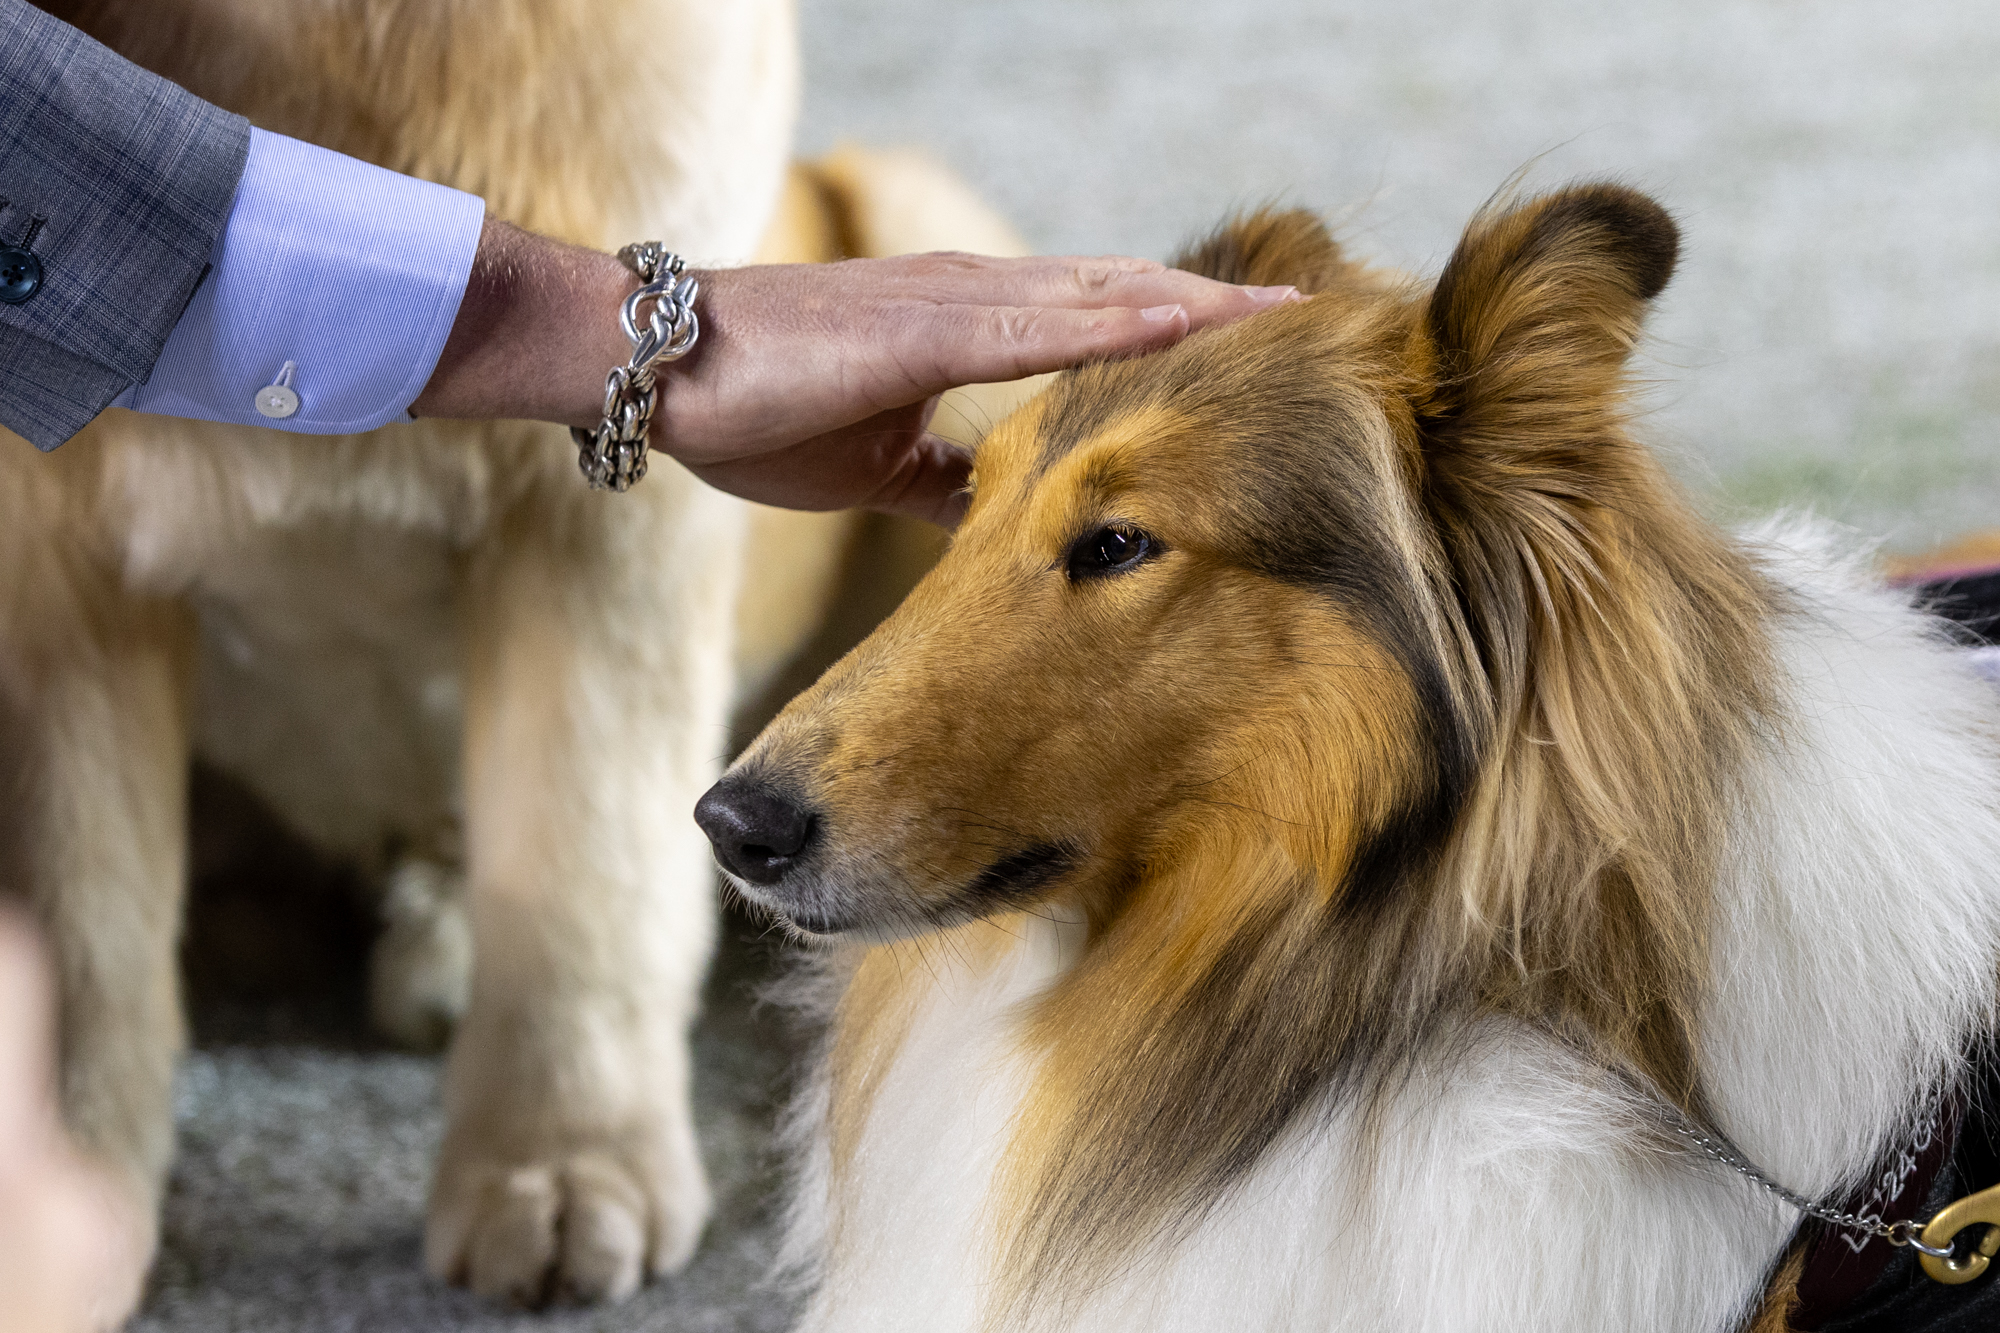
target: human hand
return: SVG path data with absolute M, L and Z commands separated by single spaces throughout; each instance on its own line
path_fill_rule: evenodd
M 105 1174 L 79 1158 L 69 1145 L 57 1118 L 53 1085 L 54 1052 L 49 977 L 34 935 L 12 911 L 0 904 L 0 1333 L 98 1333 L 137 1301 L 141 1253 L 138 1221 Z
M 1296 295 L 1292 288 L 1243 288 L 1123 257 L 1001 259 L 958 254 L 930 254 L 819 265 L 767 265 L 699 272 L 701 338 L 688 358 L 662 367 L 654 444 L 718 488 L 764 503 L 800 509 L 869 508 L 955 523 L 970 459 L 926 428 L 940 392 L 959 385 L 1018 379 L 1087 361 L 1163 349 L 1197 328 L 1238 318 Z M 419 416 L 525 418 L 592 427 L 601 413 L 605 374 L 630 356 L 615 311 L 637 280 L 615 257 L 571 247 L 489 220 L 464 304 L 432 380 L 411 408 Z
M 962 511 L 968 457 L 925 429 L 941 392 L 965 384 L 1022 379 L 1091 360 L 1161 349 L 1196 328 L 1245 316 L 1294 294 L 1290 287 L 1253 289 L 1219 283 L 1141 260 L 1120 257 L 1000 259 L 960 254 L 929 254 L 822 265 L 762 266 L 702 273 L 702 339 L 686 362 L 666 372 L 661 445 L 711 485 L 764 503 L 799 509 L 871 508 L 953 523 Z

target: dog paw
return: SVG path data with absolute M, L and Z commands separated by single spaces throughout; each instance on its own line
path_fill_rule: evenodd
M 409 1050 L 441 1051 L 468 1005 L 473 955 L 461 874 L 434 862 L 414 859 L 401 863 L 390 875 L 380 908 L 383 926 L 370 959 L 370 1017 L 377 1031 Z
M 439 1279 L 467 1286 L 486 1299 L 534 1309 L 558 1300 L 585 1303 L 621 1301 L 632 1295 L 643 1282 L 678 1270 L 692 1257 L 709 1211 L 708 1191 L 689 1136 L 678 1152 L 578 1152 L 558 1160 L 526 1163 L 448 1159 L 441 1163 L 431 1203 L 426 1242 L 427 1267 Z

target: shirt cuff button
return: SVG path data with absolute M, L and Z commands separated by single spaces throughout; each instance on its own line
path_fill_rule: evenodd
M 296 361 L 286 360 L 274 381 L 259 390 L 254 400 L 254 406 L 261 415 L 269 419 L 281 420 L 292 417 L 300 408 L 300 398 L 292 386 L 297 368 Z
M 298 394 L 287 386 L 273 384 L 260 389 L 255 400 L 256 410 L 266 418 L 281 420 L 292 416 L 299 410 L 300 402 Z

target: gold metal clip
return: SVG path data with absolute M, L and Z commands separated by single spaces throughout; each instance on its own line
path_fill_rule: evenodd
M 1948 1247 L 1956 1235 L 1966 1227 L 1983 1223 L 1988 1228 L 1974 1251 L 1964 1261 L 1921 1254 L 1920 1263 L 1929 1277 L 1942 1284 L 1955 1285 L 1972 1281 L 1985 1272 L 1992 1257 L 2000 1253 L 2000 1186 L 1995 1186 L 1956 1201 L 1937 1213 L 1926 1226 L 1921 1237 L 1924 1244 L 1936 1248 Z

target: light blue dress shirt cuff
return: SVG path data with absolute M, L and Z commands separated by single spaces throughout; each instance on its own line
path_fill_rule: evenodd
M 148 380 L 125 391 L 114 404 L 149 413 L 325 434 L 362 432 L 402 418 L 430 378 L 465 293 L 486 210 L 479 197 L 398 174 L 288 137 L 253 129 L 246 167 L 227 223 L 216 242 L 209 272 L 167 340 Z M 260 412 L 260 391 L 283 381 L 296 396 L 268 395 Z

